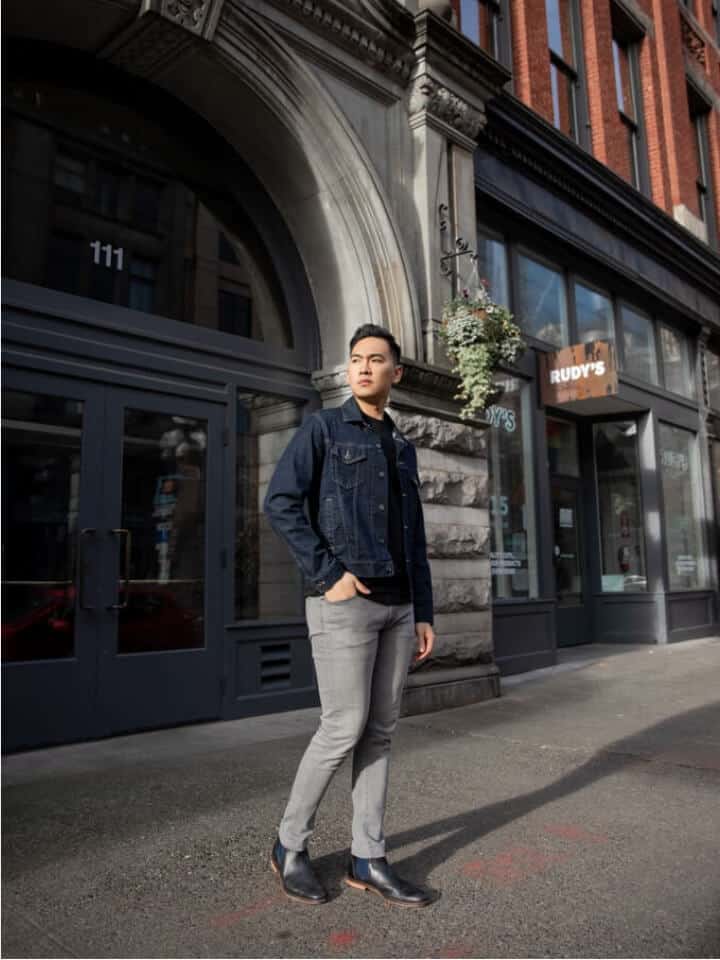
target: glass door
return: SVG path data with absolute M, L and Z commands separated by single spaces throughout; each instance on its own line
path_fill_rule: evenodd
M 108 391 L 106 460 L 108 475 L 103 501 L 103 522 L 109 548 L 99 684 L 99 719 L 104 731 L 113 732 L 210 718 L 219 715 L 222 668 L 220 573 L 222 500 L 221 481 L 223 409 L 214 405 L 116 389 Z
M 8 373 L 4 377 L 2 420 L 3 575 L 2 589 L 3 749 L 76 739 L 90 735 L 93 725 L 100 600 L 98 573 L 101 551 L 100 491 L 102 474 L 103 388 L 50 376 Z
M 5 376 L 3 398 L 3 597 L 2 630 L 4 750 L 55 743 L 219 716 L 222 668 L 221 575 L 221 476 L 223 407 L 213 404 L 12 371 Z
M 557 646 L 571 646 L 591 641 L 590 600 L 586 590 L 586 574 L 583 509 L 584 499 L 579 448 L 578 428 L 575 422 L 549 416 L 546 421 L 553 530 L 552 556 L 557 602 L 556 613 Z

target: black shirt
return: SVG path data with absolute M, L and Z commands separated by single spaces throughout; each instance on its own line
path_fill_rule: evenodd
M 387 545 L 392 559 L 395 572 L 392 576 L 380 578 L 358 578 L 372 591 L 368 596 L 358 591 L 358 595 L 385 605 L 397 605 L 411 603 L 410 588 L 406 565 L 403 532 L 402 491 L 397 461 L 396 445 L 393 436 L 393 423 L 386 413 L 381 421 L 363 413 L 363 418 L 366 423 L 379 437 L 388 466 L 388 500 L 387 507 L 388 529 L 388 540 Z

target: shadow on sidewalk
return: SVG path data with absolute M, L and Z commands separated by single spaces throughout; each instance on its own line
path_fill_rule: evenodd
M 581 766 L 551 784 L 526 794 L 439 820 L 432 823 L 395 834 L 388 838 L 391 849 L 441 837 L 412 856 L 393 861 L 399 872 L 422 884 L 434 869 L 479 839 L 548 804 L 572 794 L 618 771 L 655 760 L 670 762 L 676 765 L 692 767 L 703 766 L 702 761 L 692 763 L 692 743 L 704 743 L 701 751 L 717 757 L 710 768 L 716 770 L 720 781 L 720 701 L 669 718 L 628 737 L 618 740 L 599 750 Z M 335 871 L 340 863 L 344 864 L 348 850 L 317 859 L 317 865 Z M 688 756 L 683 762 L 682 751 L 687 751 Z

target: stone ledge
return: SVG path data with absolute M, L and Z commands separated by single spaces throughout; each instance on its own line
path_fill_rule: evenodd
M 500 697 L 500 678 L 498 668 L 494 665 L 474 665 L 470 667 L 427 670 L 410 675 L 403 697 L 400 716 L 410 716 L 457 707 Z

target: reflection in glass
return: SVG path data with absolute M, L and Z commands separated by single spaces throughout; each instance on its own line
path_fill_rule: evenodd
M 575 283 L 575 298 L 577 333 L 578 342 L 584 343 L 599 340 L 614 341 L 614 323 L 612 302 L 609 298 L 594 290 L 580 283 Z
M 130 653 L 203 647 L 205 642 L 204 627 L 207 424 L 205 420 L 140 410 L 126 409 L 123 447 L 122 529 L 129 532 L 116 534 L 119 559 L 117 602 L 126 606 L 119 610 L 118 653 Z M 129 569 L 125 568 L 125 545 L 129 543 Z
M 506 249 L 504 243 L 479 232 L 477 251 L 478 256 L 477 267 L 479 278 L 483 281 L 487 281 L 487 287 L 491 297 L 496 302 L 509 307 L 509 290 Z
M 3 442 L 2 475 L 3 519 L 2 657 L 5 662 L 70 657 L 74 654 L 75 616 L 75 578 L 78 524 L 83 403 L 59 397 L 8 390 L 3 393 Z
M 595 425 L 594 433 L 601 542 L 602 592 L 620 592 L 643 591 L 647 589 L 643 517 L 639 480 L 637 438 L 637 423 L 633 421 L 614 421 Z
M 504 391 L 495 403 L 484 413 L 490 423 L 488 461 L 490 491 L 491 571 L 493 598 L 537 597 L 535 521 L 532 472 L 532 446 L 530 386 L 515 378 L 500 375 L 495 381 Z
M 546 0 L 546 16 L 549 46 L 550 50 L 570 66 L 575 64 L 575 55 L 573 39 L 572 10 L 572 0 Z
M 553 108 L 553 123 L 556 128 L 572 139 L 577 140 L 578 134 L 576 98 L 576 81 L 574 77 L 553 61 L 550 66 L 551 78 L 551 89 Z
M 553 475 L 579 477 L 579 468 L 577 430 L 575 423 L 570 421 L 547 417 L 546 426 L 549 472 Z
M 624 369 L 628 374 L 649 383 L 658 383 L 656 347 L 653 324 L 651 318 L 623 304 L 622 309 L 622 320 L 624 355 Z
M 706 585 L 706 560 L 704 552 L 704 540 L 701 527 L 702 515 L 697 444 L 697 436 L 687 430 L 661 423 L 659 428 L 660 440 L 660 462 L 665 520 L 665 536 L 670 590 L 686 590 L 702 588 Z
M 4 204 L 4 273 L 11 278 L 287 348 L 293 345 L 286 302 L 269 253 L 256 226 L 218 181 L 219 156 L 186 143 L 187 131 L 172 133 L 142 114 L 142 102 L 130 106 L 90 90 L 66 89 L 48 83 L 18 82 L 12 84 L 10 108 L 6 110 L 7 132 L 3 159 L 9 203 Z
M 518 255 L 519 288 L 518 321 L 528 335 L 558 346 L 567 345 L 567 317 L 564 279 L 562 273 L 549 268 L 524 255 Z
M 579 510 L 579 496 L 575 487 L 559 481 L 553 481 L 551 485 L 554 536 L 553 557 L 557 598 L 560 603 L 574 604 L 578 602 L 582 593 L 582 573 L 580 551 Z
M 298 403 L 270 396 L 243 392 L 238 396 L 237 411 L 236 510 L 234 564 L 235 586 L 234 607 L 236 620 L 273 619 L 302 616 L 304 606 L 302 576 L 287 546 L 272 530 L 262 510 L 262 506 L 270 479 L 281 456 L 296 430 L 301 418 L 302 407 Z
M 690 374 L 690 365 L 687 339 L 684 334 L 664 325 L 660 325 L 661 348 L 663 363 L 664 385 L 667 390 L 688 397 L 694 397 L 695 393 L 694 379 Z

